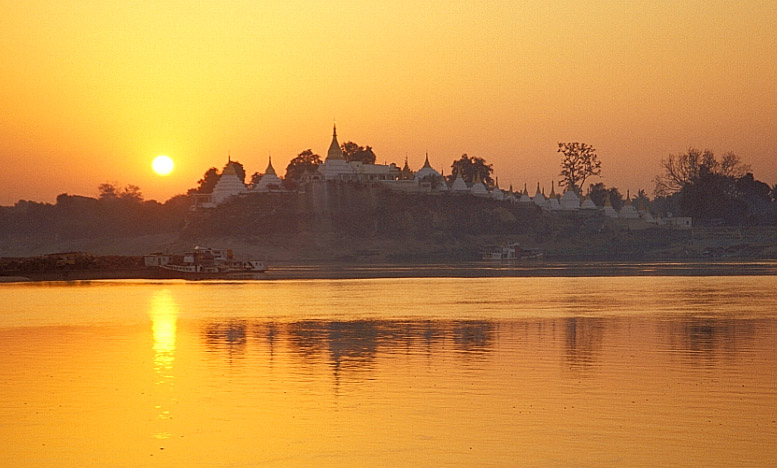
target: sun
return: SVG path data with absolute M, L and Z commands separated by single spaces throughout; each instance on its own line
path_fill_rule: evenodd
M 153 170 L 159 175 L 165 176 L 170 174 L 173 170 L 174 166 L 173 160 L 169 157 L 165 155 L 161 155 L 156 157 L 153 161 L 152 166 Z

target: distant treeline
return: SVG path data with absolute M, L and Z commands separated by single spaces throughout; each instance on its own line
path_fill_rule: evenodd
M 51 236 L 61 239 L 68 239 L 106 237 L 127 237 L 181 231 L 191 201 L 185 196 L 174 197 L 164 203 L 129 197 L 103 197 L 99 199 L 74 195 L 62 194 L 57 197 L 55 204 L 21 200 L 11 207 L 0 207 L 0 236 Z

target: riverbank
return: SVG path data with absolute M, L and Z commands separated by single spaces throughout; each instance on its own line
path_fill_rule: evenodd
M 598 261 L 570 262 L 558 262 L 540 261 L 465 262 L 456 264 L 404 264 L 400 263 L 382 264 L 327 263 L 309 264 L 273 264 L 260 280 L 356 279 L 383 278 L 456 277 L 466 278 L 489 277 L 583 277 L 642 276 L 729 276 L 752 275 L 777 275 L 777 260 L 727 260 L 723 261 L 611 262 Z M 36 282 L 116 280 L 162 280 L 155 269 L 147 268 L 130 268 L 132 269 L 48 271 L 0 276 L 0 283 L 32 281 Z

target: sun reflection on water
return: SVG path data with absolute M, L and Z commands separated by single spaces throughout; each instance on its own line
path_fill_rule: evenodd
M 166 406 L 175 401 L 173 368 L 175 356 L 178 308 L 169 290 L 165 289 L 157 292 L 152 296 L 149 313 L 152 323 L 154 362 L 154 370 L 156 374 L 155 384 L 159 387 L 159 394 L 164 396 L 163 400 L 168 404 L 161 403 L 154 406 L 155 410 L 158 411 L 157 418 L 161 420 L 172 420 L 171 410 Z M 166 439 L 171 437 L 171 432 L 163 430 L 152 434 L 157 439 Z

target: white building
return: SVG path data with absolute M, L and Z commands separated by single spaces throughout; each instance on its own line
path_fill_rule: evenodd
M 548 200 L 548 205 L 549 209 L 553 211 L 557 211 L 561 209 L 558 196 L 555 192 L 555 185 L 553 180 L 552 182 L 552 188 Z
M 230 197 L 244 193 L 247 191 L 246 187 L 242 180 L 238 177 L 235 166 L 230 157 L 218 181 L 215 186 L 211 195 L 211 202 L 216 205 L 220 204 Z
M 451 191 L 456 192 L 469 192 L 470 189 L 467 186 L 461 174 L 461 170 L 457 170 L 457 173 L 454 181 L 450 189 Z
M 400 170 L 394 163 L 386 165 L 370 164 L 365 164 L 360 161 L 355 161 L 347 162 L 337 139 L 336 126 L 333 129 L 333 136 L 327 154 L 325 161 L 319 166 L 318 171 L 324 180 L 357 181 L 365 182 L 380 181 L 396 181 L 400 176 Z
M 597 210 L 598 208 L 591 198 L 587 196 L 585 196 L 583 201 L 580 207 L 580 209 L 587 210 Z
M 497 176 L 494 188 L 491 193 L 492 198 L 496 200 L 501 201 L 505 199 L 505 195 L 499 187 L 498 177 Z
M 473 182 L 472 186 L 470 190 L 473 195 L 481 197 L 489 197 L 490 195 L 487 189 L 481 180 L 480 175 L 476 174 L 475 180 Z
M 619 211 L 618 216 L 621 219 L 638 219 L 640 216 L 636 209 L 633 205 L 628 191 L 627 192 L 627 196 L 624 204 Z
M 356 175 L 354 168 L 346 162 L 344 155 L 337 140 L 336 125 L 333 128 L 333 136 L 327 154 L 325 161 L 319 166 L 318 170 L 325 180 L 350 180 L 355 179 Z
M 545 196 L 541 191 L 539 182 L 538 181 L 536 191 L 534 196 L 531 200 L 533 203 L 541 208 L 549 208 L 548 202 Z
M 610 200 L 610 196 L 607 192 L 605 199 L 605 204 L 603 208 L 604 215 L 610 218 L 618 218 L 618 214 L 613 207 Z
M 271 158 L 270 156 L 267 168 L 262 176 L 252 189 L 255 192 L 268 192 L 271 190 L 279 190 L 282 186 L 282 181 L 277 175 L 272 165 Z
M 426 153 L 425 160 L 423 167 L 415 173 L 415 178 L 421 180 L 428 178 L 440 178 L 443 176 L 433 168 L 430 165 L 428 157 L 428 153 Z
M 560 204 L 561 210 L 578 210 L 580 207 L 580 203 L 578 195 L 572 190 L 565 191 L 560 200 Z

